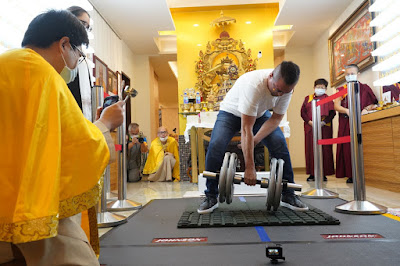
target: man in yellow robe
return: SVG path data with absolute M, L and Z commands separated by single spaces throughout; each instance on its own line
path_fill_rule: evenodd
M 168 136 L 168 131 L 166 127 L 160 127 L 158 130 L 158 137 L 152 141 L 150 148 L 149 154 L 143 171 L 144 174 L 149 174 L 148 181 L 174 181 L 178 182 L 180 179 L 179 157 L 179 153 L 178 144 L 174 138 Z
M 38 16 L 30 24 L 21 43 L 24 48 L 11 50 L 0 55 L 0 91 L 3 96 L 0 100 L 0 140 L 0 189 L 0 264 L 10 262 L 22 255 L 21 260 L 30 265 L 99 265 L 97 258 L 80 226 L 80 213 L 94 206 L 99 199 L 101 191 L 102 175 L 113 151 L 112 142 L 109 131 L 120 125 L 123 120 L 122 101 L 104 110 L 99 120 L 94 124 L 85 119 L 74 98 L 60 74 L 70 74 L 77 66 L 81 53 L 79 46 L 88 44 L 88 38 L 84 27 L 78 19 L 69 12 L 51 10 Z

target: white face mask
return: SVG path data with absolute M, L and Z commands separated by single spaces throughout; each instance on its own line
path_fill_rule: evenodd
M 138 138 L 139 138 L 139 135 L 131 135 L 131 138 L 135 138 L 133 137 Z
M 64 61 L 65 65 L 63 69 L 60 74 L 61 76 L 65 81 L 68 84 L 73 81 L 74 81 L 78 73 L 78 67 L 77 69 L 78 63 L 77 65 L 74 69 L 70 69 L 67 65 L 65 60 L 62 54 L 61 55 Z
M 168 137 L 159 137 L 162 142 L 163 142 L 167 141 Z
M 347 82 L 356 81 L 357 81 L 357 74 L 352 74 L 350 75 L 346 75 L 345 78 Z
M 325 94 L 325 89 L 319 88 L 315 88 L 315 95 L 317 96 L 321 96 Z

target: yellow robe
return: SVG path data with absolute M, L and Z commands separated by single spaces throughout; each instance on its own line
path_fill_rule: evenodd
M 176 180 L 180 180 L 179 153 L 178 144 L 174 138 L 168 137 L 167 141 L 165 145 L 162 144 L 159 138 L 154 139 L 151 144 L 149 153 L 143 172 L 145 174 L 151 174 L 157 172 L 163 161 L 164 157 L 164 151 L 169 152 L 173 154 L 175 158 L 176 162 L 173 169 L 172 175 Z
M 104 136 L 97 127 L 85 119 L 73 96 L 62 78 L 47 61 L 31 49 L 17 49 L 0 54 L 0 94 L 0 133 L 0 241 L 10 242 L 16 244 L 57 236 L 58 220 L 75 215 L 95 205 L 100 197 L 102 178 L 101 178 L 110 156 Z

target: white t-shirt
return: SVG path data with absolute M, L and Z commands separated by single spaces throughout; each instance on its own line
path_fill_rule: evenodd
M 220 104 L 220 110 L 231 113 L 236 116 L 241 117 L 242 114 L 259 118 L 268 110 L 272 109 L 274 113 L 281 114 L 285 114 L 291 99 L 292 93 L 283 94 L 282 96 L 272 96 L 267 86 L 267 78 L 271 71 L 272 70 L 261 69 L 263 70 L 257 70 L 243 74 L 236 82 L 226 95 L 224 99 Z

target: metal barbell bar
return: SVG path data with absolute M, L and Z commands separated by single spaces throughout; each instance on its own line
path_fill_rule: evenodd
M 202 176 L 209 179 L 217 179 L 219 183 L 219 202 L 229 204 L 232 202 L 234 191 L 234 184 L 241 184 L 245 179 L 240 175 L 236 175 L 237 155 L 233 153 L 226 152 L 220 172 L 216 173 L 208 171 L 203 171 Z M 284 161 L 281 159 L 272 158 L 270 168 L 271 169 L 270 178 L 264 178 L 255 182 L 262 188 L 267 188 L 266 198 L 267 198 L 266 202 L 267 210 L 271 210 L 276 211 L 280 204 L 282 189 L 291 188 L 296 191 L 301 191 L 302 185 L 286 182 L 288 181 L 282 179 Z

